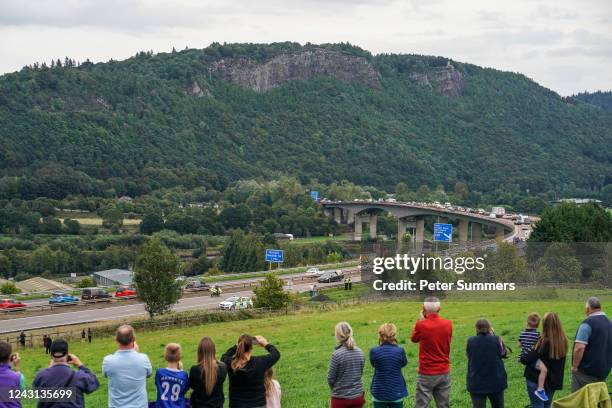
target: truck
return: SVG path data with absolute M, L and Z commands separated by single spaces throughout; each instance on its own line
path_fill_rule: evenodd
M 514 223 L 517 225 L 529 224 L 529 217 L 525 215 L 519 214 Z
M 504 216 L 506 212 L 504 207 L 492 207 L 491 214 L 495 215 L 496 218 L 500 218 Z

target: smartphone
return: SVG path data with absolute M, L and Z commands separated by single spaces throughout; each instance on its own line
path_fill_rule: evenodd
M 254 345 L 258 345 L 259 344 L 258 340 L 254 337 L 252 337 L 252 342 Z
M 17 355 L 18 354 L 14 353 L 10 355 L 9 361 L 11 362 L 15 361 L 16 357 L 17 359 Z
M 72 358 L 70 354 L 68 354 L 67 358 L 67 362 L 71 362 L 72 360 Z

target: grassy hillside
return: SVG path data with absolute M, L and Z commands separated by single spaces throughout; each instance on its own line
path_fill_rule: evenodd
M 488 191 L 496 190 L 541 192 L 571 188 L 598 189 L 611 182 L 612 114 L 585 103 L 570 103 L 522 75 L 452 61 L 453 72 L 446 71 L 447 58 L 409 55 L 378 55 L 344 44 L 323 46 L 336 51 L 365 58 L 380 75 L 380 89 L 319 75 L 307 81 L 291 81 L 266 92 L 258 92 L 231 84 L 210 69 L 220 59 L 246 58 L 256 65 L 278 55 L 303 52 L 317 46 L 289 43 L 265 44 L 214 44 L 206 48 L 159 54 L 143 53 L 122 62 L 77 64 L 69 59 L 51 67 L 38 65 L 0 77 L 0 176 L 0 198 L 45 196 L 59 198 L 69 194 L 135 196 L 161 187 L 196 186 L 219 189 L 232 180 L 289 173 L 306 180 L 317 179 L 323 183 L 347 179 L 359 184 L 390 188 L 403 180 L 415 189 L 424 184 L 434 187 L 441 184 L 451 188 L 457 180 L 466 182 L 471 190 Z M 438 88 L 445 86 L 453 88 L 451 98 Z M 196 83 L 202 92 L 192 90 Z
M 185 365 L 190 366 L 195 360 L 196 345 L 201 337 L 206 335 L 214 337 L 219 352 L 226 351 L 241 333 L 260 334 L 279 347 L 282 356 L 277 368 L 277 375 L 283 390 L 283 406 L 294 408 L 326 407 L 329 391 L 325 380 L 328 361 L 334 347 L 334 325 L 341 320 L 347 320 L 353 325 L 358 345 L 366 351 L 377 344 L 376 331 L 379 325 L 388 321 L 396 323 L 400 330 L 401 345 L 406 348 L 410 364 L 403 370 L 410 392 L 407 407 L 414 404 L 415 381 L 417 366 L 418 348 L 407 340 L 420 309 L 420 303 L 403 301 L 373 303 L 326 313 L 302 314 L 256 320 L 220 323 L 188 328 L 137 333 L 141 350 L 148 353 L 155 367 L 162 365 L 164 344 L 178 340 L 183 347 Z M 521 407 L 527 404 L 521 365 L 517 361 L 516 341 L 527 314 L 533 310 L 543 314 L 549 310 L 560 313 L 566 333 L 571 340 L 579 323 L 583 318 L 584 298 L 598 293 L 605 306 L 612 300 L 609 292 L 598 291 L 550 290 L 537 295 L 529 293 L 524 296 L 518 292 L 512 299 L 487 301 L 487 296 L 479 297 L 479 301 L 463 301 L 457 295 L 443 302 L 442 315 L 455 321 L 451 360 L 453 377 L 452 406 L 461 408 L 471 406 L 465 388 L 466 361 L 465 346 L 468 337 L 474 334 L 473 325 L 478 318 L 484 316 L 490 319 L 497 332 L 516 351 L 505 363 L 509 381 L 506 399 L 508 406 Z M 92 345 L 75 342 L 71 345 L 73 352 L 98 374 L 100 374 L 102 357 L 115 349 L 111 338 L 96 338 Z M 23 351 L 24 372 L 30 382 L 36 371 L 49 363 L 42 349 Z M 102 388 L 87 398 L 88 406 L 104 406 L 106 399 L 106 381 L 102 378 Z M 367 363 L 364 379 L 367 390 L 372 378 L 372 368 Z M 564 391 L 558 395 L 567 395 L 570 385 L 568 361 Z M 154 399 L 154 381 L 148 380 L 149 399 Z M 539 298 L 535 302 L 524 298 Z

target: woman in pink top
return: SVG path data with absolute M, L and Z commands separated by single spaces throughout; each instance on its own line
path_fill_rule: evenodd
M 265 373 L 264 382 L 266 390 L 266 408 L 281 408 L 281 388 L 279 382 L 274 378 L 274 373 L 272 368 L 269 368 Z

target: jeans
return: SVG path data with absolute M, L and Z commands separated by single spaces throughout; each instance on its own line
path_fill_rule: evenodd
M 538 389 L 537 383 L 526 379 L 526 386 L 528 394 L 530 401 L 530 408 L 550 408 L 554 394 L 554 390 L 547 391 L 547 394 L 549 401 L 545 402 L 539 399 L 534 393 Z
M 415 408 L 429 408 L 432 397 L 435 401 L 437 408 L 449 408 L 450 404 L 449 404 L 451 385 L 451 374 L 433 375 L 428 375 L 418 374 L 416 382 L 416 395 Z
M 493 394 L 471 394 L 472 404 L 473 408 L 486 408 L 487 400 L 488 398 L 491 403 L 491 408 L 504 408 L 504 391 Z
M 403 401 L 395 402 L 386 402 L 374 401 L 373 403 L 373 407 L 376 408 L 403 408 Z

